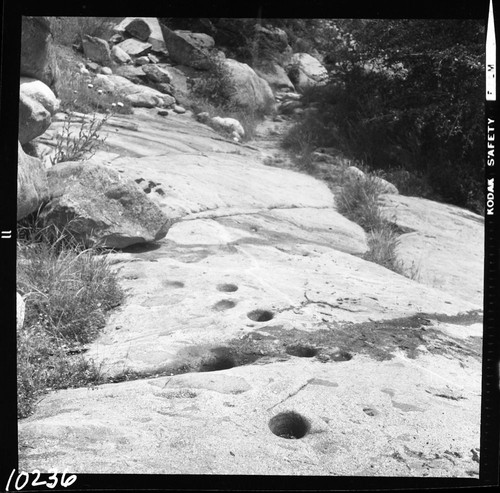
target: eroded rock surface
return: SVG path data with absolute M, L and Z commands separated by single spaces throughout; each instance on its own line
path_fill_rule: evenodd
M 44 397 L 33 416 L 19 422 L 21 470 L 59 468 L 79 473 L 248 474 L 479 477 L 478 457 L 480 432 L 482 303 L 478 297 L 405 277 L 362 259 L 368 247 L 364 230 L 336 212 L 333 194 L 324 183 L 295 171 L 263 165 L 268 148 L 236 144 L 185 114 L 162 117 L 140 108 L 131 122 L 127 117 L 112 117 L 107 123 L 107 148 L 92 159 L 135 181 L 165 214 L 176 219 L 167 236 L 151 246 L 133 246 L 113 254 L 113 261 L 128 298 L 113 314 L 101 336 L 87 348 L 86 357 L 94 359 L 110 383 L 91 389 L 62 390 Z M 450 231 L 468 230 L 462 249 L 476 252 L 483 240 L 472 232 L 479 221 L 469 213 L 446 210 L 438 203 L 385 194 L 387 213 L 397 209 L 397 224 L 425 234 L 438 227 Z M 473 286 L 479 285 L 483 269 L 471 262 L 468 276 Z M 438 233 L 430 247 L 434 253 L 440 246 Z

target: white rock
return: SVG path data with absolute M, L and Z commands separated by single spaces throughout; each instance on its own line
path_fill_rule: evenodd
M 224 118 L 217 116 L 211 119 L 212 125 L 226 132 L 230 133 L 234 132 L 240 137 L 244 136 L 245 132 L 242 126 L 238 120 L 231 118 Z

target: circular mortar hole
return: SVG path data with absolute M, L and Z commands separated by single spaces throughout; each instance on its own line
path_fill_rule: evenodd
M 308 433 L 310 426 L 308 421 L 298 413 L 292 411 L 280 413 L 269 420 L 269 427 L 273 434 L 286 439 L 299 439 L 303 437 Z
M 227 355 L 221 355 L 209 359 L 205 361 L 201 364 L 199 368 L 199 372 L 208 372 L 229 369 L 235 366 L 235 361 L 231 356 Z
M 222 311 L 235 307 L 237 303 L 235 301 L 229 300 L 222 300 L 213 305 L 212 309 L 216 311 Z
M 353 356 L 349 353 L 345 351 L 339 351 L 330 355 L 330 358 L 334 361 L 338 362 L 351 360 Z
M 254 310 L 248 313 L 247 315 L 251 320 L 261 322 L 265 322 L 270 320 L 274 318 L 274 314 L 270 311 L 266 310 L 262 310 L 258 309 L 259 310 Z
M 294 346 L 290 346 L 286 348 L 286 353 L 293 356 L 301 357 L 305 357 L 309 358 L 314 356 L 318 353 L 317 349 L 309 346 L 295 345 Z
M 217 285 L 217 290 L 223 292 L 234 292 L 238 290 L 238 286 L 234 284 L 229 283 L 227 284 L 221 284 Z
M 375 409 L 368 407 L 367 408 L 363 408 L 363 411 L 369 416 L 373 417 L 377 415 L 378 413 Z

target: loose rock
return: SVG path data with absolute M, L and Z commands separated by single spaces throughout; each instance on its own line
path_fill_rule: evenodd
M 121 248 L 138 243 L 155 241 L 165 237 L 172 222 L 147 196 L 133 181 L 125 179 L 116 171 L 106 166 L 91 163 L 69 162 L 60 164 L 50 169 L 47 173 L 51 199 L 42 212 L 41 217 L 44 224 L 54 224 L 61 229 L 65 228 L 75 236 L 91 246 L 97 244 L 111 248 Z
M 87 35 L 84 35 L 82 39 L 82 43 L 85 56 L 94 62 L 107 66 L 111 65 L 111 53 L 108 42 L 100 38 Z
M 148 39 L 151 34 L 151 28 L 143 19 L 137 18 L 128 23 L 125 27 L 125 31 L 135 38 L 139 40 L 144 42 L 148 40 Z

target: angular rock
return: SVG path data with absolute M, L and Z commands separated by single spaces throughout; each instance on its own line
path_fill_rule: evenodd
M 160 59 L 151 53 L 150 53 L 147 55 L 151 63 L 155 64 L 159 63 Z
M 59 71 L 53 45 L 51 30 L 50 17 L 40 17 L 22 16 L 22 29 L 20 71 L 21 76 L 31 77 L 40 80 L 49 87 L 54 90 L 59 75 Z
M 22 145 L 43 134 L 51 124 L 51 117 L 50 113 L 43 105 L 32 98 L 21 93 L 20 92 L 19 109 L 18 139 Z
M 141 56 L 135 59 L 135 65 L 138 66 L 142 66 L 150 63 L 150 61 L 148 57 L 146 56 Z
M 255 67 L 255 71 L 258 76 L 267 81 L 270 86 L 274 89 L 277 90 L 286 88 L 291 90 L 295 90 L 294 86 L 283 67 L 274 62 L 271 62 L 267 64 L 256 68 Z
M 112 58 L 117 62 L 123 64 L 131 63 L 131 58 L 129 54 L 127 53 L 117 45 L 116 45 L 111 48 L 111 50 Z
M 273 42 L 277 51 L 283 51 L 288 45 L 288 37 L 285 31 L 280 28 L 276 27 L 270 27 L 272 28 L 265 27 L 259 24 L 255 24 L 255 30 L 259 35 L 264 36 Z
M 301 89 L 325 83 L 328 76 L 328 72 L 322 64 L 317 59 L 306 53 L 294 53 L 291 58 L 290 63 L 287 68 L 287 72 L 290 79 L 297 88 Z
M 154 65 L 144 65 L 141 69 L 150 81 L 161 83 L 171 83 L 171 77 L 170 73 L 165 69 L 160 66 L 152 64 Z
M 151 50 L 152 46 L 150 43 L 143 42 L 132 38 L 129 38 L 114 46 L 118 47 L 129 55 L 132 56 L 139 56 L 146 55 Z
M 275 99 L 272 91 L 268 83 L 263 79 L 259 77 L 251 67 L 232 59 L 225 59 L 222 63 L 226 69 L 234 89 L 234 92 L 231 97 L 232 101 L 239 106 L 253 110 L 268 113 L 273 112 L 275 105 Z
M 115 74 L 126 78 L 133 82 L 138 83 L 142 82 L 145 78 L 145 73 L 141 67 L 130 65 L 124 65 L 116 68 L 115 70 Z
M 45 167 L 40 159 L 29 156 L 23 150 L 20 143 L 18 143 L 18 166 L 17 189 L 17 221 L 38 209 L 41 204 L 49 198 L 48 191 L 47 175 Z
M 152 32 L 150 26 L 144 20 L 139 18 L 135 18 L 129 23 L 125 27 L 125 31 L 135 38 L 141 41 L 147 41 Z
M 25 303 L 23 298 L 17 291 L 16 294 L 16 327 L 18 332 L 23 327 L 25 315 Z
M 47 172 L 51 199 L 41 214 L 44 224 L 54 224 L 61 228 L 66 228 L 77 238 L 89 245 L 97 244 L 111 248 L 123 248 L 137 243 L 152 242 L 165 237 L 172 222 L 147 196 L 133 181 L 125 179 L 116 171 L 106 166 L 91 163 L 70 162 L 58 164 Z
M 108 42 L 100 38 L 87 35 L 84 35 L 82 39 L 82 43 L 85 56 L 94 62 L 98 63 L 102 65 L 107 66 L 111 65 L 111 53 Z
M 149 37 L 148 41 L 152 46 L 152 50 L 159 52 L 165 52 L 165 44 L 159 22 L 157 18 L 153 17 L 127 17 L 112 29 L 117 33 L 122 34 L 125 32 L 125 27 L 134 19 L 140 19 L 147 23 L 151 29 L 151 33 Z
M 211 67 L 211 62 L 209 58 L 209 51 L 214 45 L 213 37 L 200 33 L 192 33 L 189 31 L 173 31 L 162 24 L 162 31 L 169 57 L 176 63 L 203 70 L 207 70 Z
M 166 94 L 173 96 L 175 93 L 175 89 L 171 84 L 167 83 L 156 83 L 155 85 L 154 83 L 154 88 L 163 93 Z

